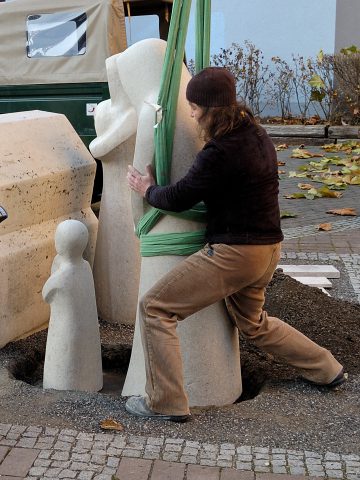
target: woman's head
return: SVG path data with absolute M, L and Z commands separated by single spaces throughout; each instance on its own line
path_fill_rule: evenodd
M 216 67 L 209 67 L 204 69 L 194 76 L 188 83 L 186 93 L 187 100 L 192 103 L 204 107 L 221 107 L 230 106 L 236 104 L 236 84 L 234 76 L 229 71 L 224 68 Z
M 236 82 L 234 77 L 227 69 L 219 67 L 209 67 L 204 69 L 197 74 L 189 81 L 186 92 L 186 96 L 191 108 L 191 116 L 196 119 L 203 133 L 206 140 L 213 138 L 218 138 L 245 123 L 256 122 L 249 108 L 245 105 L 237 102 L 236 95 Z

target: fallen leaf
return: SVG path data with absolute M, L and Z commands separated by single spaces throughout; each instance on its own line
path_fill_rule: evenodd
M 286 171 L 284 170 L 278 170 L 278 174 L 286 174 Z
M 328 231 L 332 230 L 332 224 L 330 223 L 323 223 L 318 226 L 318 228 L 319 230 L 324 231 Z
M 124 430 L 124 428 L 122 424 L 111 418 L 107 418 L 109 419 L 102 420 L 100 424 L 100 427 L 105 430 L 115 430 L 120 431 Z
M 284 195 L 284 198 L 289 199 L 295 199 L 306 198 L 304 193 L 295 193 L 291 194 L 288 194 Z
M 298 189 L 299 188 L 303 190 L 311 190 L 309 189 L 313 188 L 313 186 L 309 184 L 299 183 L 298 185 Z
M 340 209 L 332 209 L 325 212 L 328 214 L 340 215 L 345 216 L 357 216 L 357 213 L 355 209 L 353 208 L 344 208 Z
M 297 214 L 291 212 L 285 211 L 280 211 L 280 218 L 292 218 L 297 217 Z
M 286 144 L 281 144 L 277 146 L 276 147 L 276 151 L 279 151 L 288 149 L 288 145 Z
M 300 147 L 296 149 L 293 149 L 291 157 L 292 158 L 306 159 L 310 158 L 319 157 L 323 157 L 323 154 L 311 152 Z
M 279 161 L 277 162 L 278 166 L 284 166 L 286 163 L 282 161 Z

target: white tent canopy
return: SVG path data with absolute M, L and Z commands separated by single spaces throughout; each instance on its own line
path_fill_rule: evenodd
M 62 0 L 58 2 L 47 0 L 16 0 L 0 3 L 0 85 L 102 82 L 106 82 L 105 58 L 122 51 L 126 48 L 126 39 L 123 2 L 119 0 Z

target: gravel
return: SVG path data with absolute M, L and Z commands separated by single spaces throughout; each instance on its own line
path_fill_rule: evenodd
M 305 286 L 280 273 L 276 274 L 268 289 L 266 306 L 270 313 L 283 319 L 324 346 L 331 349 L 349 374 L 349 380 L 335 391 L 306 384 L 294 369 L 283 365 L 241 338 L 242 374 L 245 394 L 238 403 L 224 407 L 193 408 L 191 421 L 183 424 L 138 419 L 127 414 L 124 409 L 125 400 L 120 396 L 121 388 L 129 358 L 133 331 L 133 327 L 112 325 L 101 322 L 105 377 L 105 390 L 99 393 L 44 391 L 41 387 L 42 363 L 45 349 L 46 331 L 40 332 L 25 339 L 8 345 L 0 350 L 0 423 L 51 426 L 94 432 L 100 431 L 100 420 L 111 417 L 123 424 L 125 433 L 155 437 L 162 436 L 213 443 L 229 442 L 239 444 L 360 454 L 360 367 L 357 356 L 360 344 L 360 306 L 336 297 L 352 299 L 351 286 L 340 263 L 335 265 L 342 271 L 341 280 L 334 282 L 333 297 L 328 297 L 317 289 Z

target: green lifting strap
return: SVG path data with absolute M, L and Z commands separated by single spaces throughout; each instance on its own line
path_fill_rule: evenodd
M 174 0 L 166 51 L 159 92 L 158 103 L 162 108 L 162 119 L 155 129 L 155 163 L 157 184 L 163 186 L 168 185 L 170 180 L 171 163 L 178 96 L 181 76 L 182 64 L 184 56 L 186 35 L 191 4 L 191 0 Z M 141 256 L 168 255 L 187 255 L 197 252 L 204 244 L 204 231 L 196 232 L 169 233 L 155 234 L 149 233 L 164 213 L 196 221 L 205 222 L 206 211 L 204 205 L 200 204 L 187 211 L 179 213 L 167 212 L 154 208 L 150 209 L 140 220 L 136 228 L 136 233 L 141 242 Z M 210 0 L 197 0 L 197 16 L 207 16 L 199 24 L 197 21 L 197 32 L 196 45 L 201 44 L 201 65 L 205 66 L 209 65 L 210 17 Z

